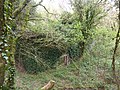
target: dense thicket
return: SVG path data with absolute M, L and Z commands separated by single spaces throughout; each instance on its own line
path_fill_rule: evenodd
M 53 41 L 47 41 L 46 37 L 52 38 L 52 36 L 46 36 L 46 34 L 42 33 L 37 34 L 33 32 L 29 32 L 23 33 L 26 35 L 21 36 L 17 41 L 15 57 L 16 63 L 16 65 L 19 70 L 22 70 L 22 72 L 26 71 L 30 73 L 34 73 L 44 71 L 49 68 L 50 70 L 50 68 L 54 68 L 56 63 L 59 59 L 59 57 L 63 54 L 62 49 L 58 48 L 57 45 L 59 43 L 54 43 Z M 61 43 L 59 41 L 60 45 Z M 31 33 L 32 35 L 29 34 Z
M 29 21 L 28 24 L 28 32 L 32 33 L 31 37 L 28 33 L 23 33 L 18 40 L 17 46 L 16 49 L 17 49 L 16 54 L 16 59 L 17 64 L 20 63 L 21 63 L 22 67 L 28 71 L 30 70 L 31 71 L 35 69 L 35 73 L 37 71 L 42 71 L 42 69 L 43 67 L 45 71 L 47 66 L 47 68 L 55 65 L 57 61 L 59 61 L 60 56 L 64 54 L 68 54 L 70 59 L 78 60 L 81 58 L 82 58 L 84 51 L 87 45 L 89 45 L 93 40 L 92 38 L 96 29 L 96 27 L 99 23 L 102 18 L 103 18 L 105 14 L 104 14 L 102 9 L 100 6 L 101 4 L 97 2 L 90 0 L 91 1 L 82 2 L 84 1 L 78 2 L 80 1 L 72 1 L 72 5 L 74 6 L 74 13 L 66 12 L 62 13 L 62 15 L 57 20 L 51 19 L 54 17 L 51 17 L 44 19 L 43 20 L 44 14 L 38 17 L 42 19 L 38 21 Z M 36 65 L 31 65 L 34 63 Z M 30 31 L 32 30 L 33 32 Z M 38 35 L 35 34 L 37 33 Z M 41 70 L 40 68 L 41 65 Z M 34 68 L 37 67 L 39 68 Z

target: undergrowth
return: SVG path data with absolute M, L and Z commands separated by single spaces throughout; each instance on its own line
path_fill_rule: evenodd
M 112 74 L 112 66 L 111 68 L 113 50 L 114 46 L 114 40 L 111 39 L 115 37 L 115 33 L 113 32 L 110 33 L 110 32 L 102 30 L 98 30 L 100 31 L 97 31 L 93 41 L 94 41 L 90 46 L 86 47 L 86 49 L 82 60 L 72 60 L 70 64 L 68 66 L 60 65 L 55 69 L 48 70 L 44 72 L 39 73 L 35 75 L 24 73 L 17 72 L 16 79 L 16 90 L 40 90 L 41 87 L 45 85 L 48 81 L 52 79 L 56 82 L 55 86 L 53 90 L 64 90 L 64 88 L 78 88 L 81 90 L 87 89 L 88 90 L 117 90 L 116 82 L 115 82 L 113 77 Z M 120 79 L 120 56 L 119 58 L 120 52 L 120 47 L 118 47 L 118 49 L 116 57 L 116 72 L 118 79 L 119 81 Z M 105 31 L 105 35 L 104 33 Z
M 16 84 L 17 90 L 38 90 L 43 86 L 50 80 L 52 79 L 56 81 L 56 83 L 54 89 L 55 90 L 65 90 L 62 88 L 92 88 L 96 90 L 98 90 L 98 88 L 100 88 L 104 87 L 105 89 L 106 90 L 117 90 L 116 87 L 115 83 L 112 77 L 112 74 L 111 65 L 105 58 L 99 59 L 97 59 L 93 57 L 91 60 L 84 60 L 75 62 L 65 67 L 61 65 L 55 69 L 40 73 L 36 75 L 32 75 L 24 73 L 17 73 L 16 82 L 17 82 Z M 76 68 L 74 64 L 76 64 L 78 66 L 79 70 L 77 69 Z M 120 72 L 120 70 L 118 71 Z M 119 74 L 120 77 L 120 73 Z

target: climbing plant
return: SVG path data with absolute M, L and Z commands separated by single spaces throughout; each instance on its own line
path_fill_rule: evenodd
M 0 50 L 1 52 L 2 57 L 5 63 L 5 73 L 4 78 L 5 76 L 4 83 L 5 84 L 2 84 L 1 88 L 6 90 L 13 89 L 14 89 L 14 75 L 15 73 L 14 60 L 15 44 L 15 38 L 13 33 L 12 30 L 13 21 L 12 16 L 12 10 L 13 6 L 11 0 L 5 0 L 3 3 L 3 12 L 2 12 L 3 14 L 3 18 L 4 22 L 3 26 L 2 30 L 3 29 L 1 33 L 2 33 L 0 42 L 1 44 Z
M 103 8 L 100 7 L 104 5 L 101 5 L 107 1 L 105 0 L 84 0 L 86 1 L 82 0 L 71 0 L 71 4 L 72 2 L 74 12 L 76 13 L 78 17 L 77 19 L 78 23 L 81 23 L 76 26 L 78 27 L 82 27 L 78 29 L 81 31 L 83 38 L 82 43 L 80 40 L 79 43 L 80 47 L 82 54 L 83 54 L 85 47 L 88 43 L 90 43 L 91 40 L 92 42 L 92 36 L 94 35 L 94 31 L 97 29 L 95 29 L 100 22 L 101 19 L 105 16 L 105 12 L 104 12 Z
M 5 29 L 4 28 L 4 0 L 0 0 L 0 89 L 2 86 L 4 81 L 5 69 L 5 61 L 2 56 L 2 52 L 4 51 L 4 44 L 5 46 L 4 41 L 5 37 L 4 36 Z

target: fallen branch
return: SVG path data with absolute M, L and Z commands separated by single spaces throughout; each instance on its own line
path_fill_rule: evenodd
M 40 89 L 41 90 L 50 90 L 54 87 L 55 83 L 55 81 L 54 80 L 50 80 L 45 86 Z

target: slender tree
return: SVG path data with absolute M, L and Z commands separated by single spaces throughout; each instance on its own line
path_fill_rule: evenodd
M 116 59 L 115 58 L 117 49 L 120 42 L 120 0 L 118 2 L 119 15 L 118 13 L 118 27 L 119 25 L 118 30 L 116 37 L 115 46 L 113 55 L 112 64 L 113 75 L 115 80 L 117 84 L 118 90 L 120 90 L 119 83 L 119 81 L 116 74 L 116 68 L 115 63 Z

